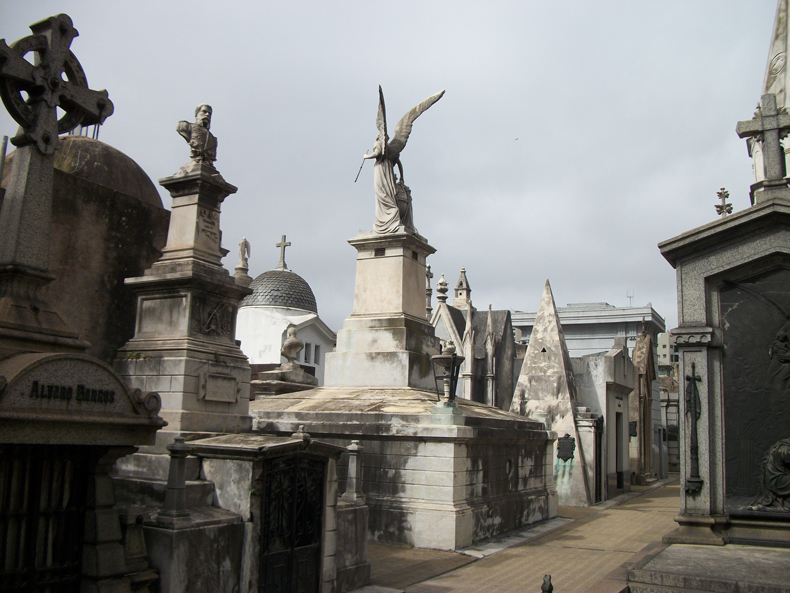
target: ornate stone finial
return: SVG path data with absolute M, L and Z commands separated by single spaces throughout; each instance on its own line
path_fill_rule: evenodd
M 386 113 L 383 92 L 379 85 L 379 105 L 377 119 L 378 134 L 372 152 L 364 155 L 363 159 L 375 159 L 374 170 L 374 187 L 376 199 L 376 220 L 374 226 L 375 232 L 381 234 L 410 232 L 416 233 L 413 222 L 411 199 L 411 193 L 408 187 L 404 184 L 402 164 L 400 160 L 400 154 L 404 149 L 410 135 L 414 121 L 443 96 L 444 91 L 435 94 L 411 109 L 396 125 L 393 139 L 390 141 L 387 130 Z M 400 174 L 399 180 L 393 171 L 396 164 Z
M 446 303 L 447 299 L 448 288 L 448 284 L 443 274 L 442 274 L 437 284 L 437 301 L 440 303 Z
M 295 361 L 299 353 L 304 348 L 304 344 L 296 335 L 297 327 L 291 323 L 287 328 L 287 336 L 281 350 L 281 355 L 286 358 L 287 362 L 282 365 L 285 368 L 292 368 L 297 366 Z
M 213 112 L 212 107 L 206 104 L 200 104 L 195 111 L 195 123 L 191 123 L 183 120 L 178 122 L 176 130 L 188 143 L 190 147 L 190 156 L 195 163 L 201 163 L 213 167 L 213 164 L 216 159 L 217 143 L 216 137 L 209 131 L 211 119 Z
M 733 208 L 731 203 L 726 203 L 727 198 L 729 198 L 729 193 L 726 189 L 722 187 L 717 193 L 717 195 L 721 201 L 720 205 L 715 205 L 716 211 L 723 218 L 732 213 Z
M 426 269 L 426 316 L 429 320 L 431 318 L 432 310 L 432 306 L 431 302 L 432 294 L 431 280 L 434 276 L 431 270 L 431 266 L 427 264 Z
M 453 306 L 463 310 L 472 309 L 471 294 L 471 289 L 466 274 L 465 267 L 462 267 L 460 273 L 459 279 L 455 287 L 455 296 L 453 302 Z
M 285 248 L 292 245 L 290 242 L 286 242 L 286 235 L 281 235 L 281 241 L 274 246 L 278 247 L 280 250 L 280 256 L 279 261 L 276 267 L 277 270 L 288 270 L 287 266 L 285 262 Z

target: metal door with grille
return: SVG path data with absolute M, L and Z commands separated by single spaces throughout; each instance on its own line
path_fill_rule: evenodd
M 326 460 L 300 455 L 266 460 L 262 475 L 261 556 L 259 591 L 269 593 L 310 593 L 319 591 L 320 586 L 324 472 Z
M 89 480 L 90 448 L 74 446 L 0 445 L 0 591 L 26 593 L 79 593 L 86 496 Z

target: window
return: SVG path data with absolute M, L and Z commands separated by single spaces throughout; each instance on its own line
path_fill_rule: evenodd
M 320 355 L 320 345 L 316 344 L 314 348 L 314 363 L 315 365 L 319 365 L 321 364 Z
M 304 352 L 305 358 L 304 362 L 309 365 L 311 361 L 311 353 L 312 347 L 311 343 L 307 342 L 305 345 Z

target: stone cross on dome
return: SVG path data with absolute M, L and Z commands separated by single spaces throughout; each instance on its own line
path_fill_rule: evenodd
M 780 197 L 790 198 L 790 194 L 787 187 L 785 157 L 784 151 L 781 145 L 781 139 L 790 132 L 790 114 L 777 110 L 776 95 L 772 94 L 764 94 L 758 109 L 751 120 L 738 122 L 736 132 L 740 138 L 753 138 L 762 144 L 763 163 L 765 176 L 763 180 L 756 183 L 752 186 L 752 201 L 763 201 L 771 198 Z
M 280 250 L 280 258 L 278 263 L 276 269 L 281 270 L 288 270 L 287 266 L 285 262 L 285 247 L 291 246 L 291 242 L 286 242 L 286 235 L 281 235 L 281 241 L 274 246 L 278 247 Z

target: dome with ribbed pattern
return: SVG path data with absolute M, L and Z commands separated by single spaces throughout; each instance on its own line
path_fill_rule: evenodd
M 317 314 L 317 306 L 315 297 L 308 283 L 295 272 L 288 270 L 274 269 L 263 273 L 253 280 L 250 286 L 253 290 L 252 294 L 245 297 L 239 307 L 254 306 L 261 306 L 284 307 L 309 311 Z

